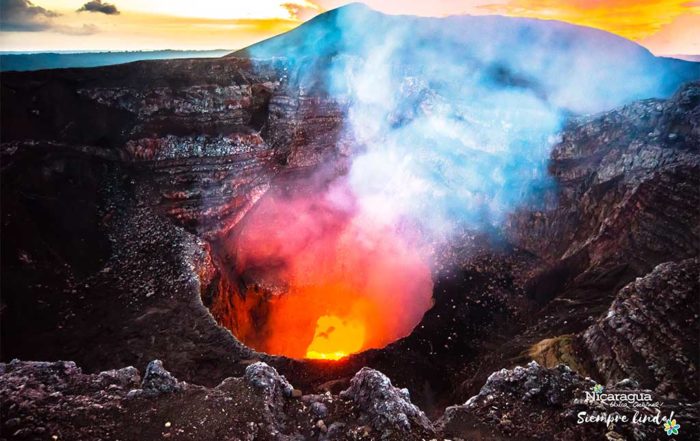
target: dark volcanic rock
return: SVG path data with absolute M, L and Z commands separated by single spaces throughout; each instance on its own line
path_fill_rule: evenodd
M 279 375 L 275 369 L 262 362 L 256 362 L 247 367 L 245 371 L 245 379 L 252 385 L 260 389 L 266 394 L 270 396 L 278 396 L 291 397 L 293 388 L 285 378 Z
M 699 353 L 697 338 L 700 334 L 700 312 L 698 308 L 698 296 L 700 292 L 700 261 L 695 258 L 675 263 L 660 264 L 649 274 L 632 282 L 619 292 L 605 316 L 588 328 L 582 335 L 583 343 L 590 353 L 602 378 L 610 385 L 627 378 L 636 379 L 644 388 L 650 388 L 667 398 L 686 398 L 691 401 L 697 401 L 700 376 L 698 369 Z
M 692 83 L 685 86 L 669 100 L 645 100 L 596 116 L 574 120 L 563 132 L 561 142 L 553 149 L 550 170 L 560 186 L 549 197 L 548 207 L 540 211 L 523 211 L 513 216 L 506 232 L 513 242 L 551 263 L 528 283 L 531 296 L 544 303 L 556 295 L 575 301 L 585 298 L 589 301 L 602 295 L 609 301 L 620 288 L 633 279 L 646 274 L 660 263 L 680 260 L 696 256 L 700 247 L 699 213 L 697 208 L 700 204 L 700 129 L 696 123 L 700 114 L 700 83 Z M 602 313 L 608 304 L 602 301 L 598 313 Z
M 130 389 L 138 384 L 138 373 L 132 368 L 96 374 L 85 374 L 71 362 L 42 363 L 14 361 L 8 364 L 0 364 L 0 398 L 3 404 L 1 426 L 3 436 L 14 439 L 63 439 L 80 440 L 113 439 L 135 440 L 169 438 L 179 440 L 293 440 L 316 439 L 351 440 L 416 440 L 425 439 L 426 430 L 414 431 L 410 427 L 398 427 L 393 423 L 398 416 L 387 412 L 370 427 L 355 408 L 407 412 L 413 424 L 418 417 L 429 428 L 428 420 L 400 394 L 396 395 L 385 376 L 374 371 L 369 374 L 374 378 L 384 378 L 387 384 L 375 384 L 371 396 L 363 394 L 361 404 L 330 395 L 295 398 L 291 393 L 292 387 L 272 368 L 262 363 L 251 364 L 244 378 L 228 378 L 215 388 L 192 385 L 178 388 L 177 393 L 133 393 Z M 170 391 L 178 382 L 154 362 L 144 375 L 144 391 L 153 390 L 154 375 L 160 392 L 164 383 Z M 321 416 L 307 402 L 324 405 L 325 413 Z M 366 377 L 369 372 L 362 372 L 357 377 Z
M 380 432 L 384 431 L 385 435 L 398 431 L 428 434 L 433 432 L 432 425 L 423 412 L 411 403 L 408 389 L 399 389 L 393 386 L 388 378 L 380 372 L 369 368 L 363 368 L 350 380 L 350 387 L 339 395 L 352 400 L 369 424 Z
M 661 424 L 633 421 L 633 414 L 667 416 L 672 414 L 685 423 L 683 438 L 691 440 L 698 430 L 698 405 L 673 402 L 664 402 L 658 409 L 653 407 L 624 407 L 599 401 L 587 401 L 586 392 L 590 393 L 595 383 L 589 378 L 584 378 L 562 365 L 550 370 L 532 361 L 527 366 L 501 370 L 492 374 L 476 396 L 472 397 L 464 405 L 448 407 L 436 425 L 445 437 L 456 437 L 468 439 L 474 435 L 486 440 L 518 439 L 545 440 L 557 439 L 564 440 L 663 440 L 667 436 L 661 429 Z M 629 394 L 653 394 L 650 390 L 641 389 L 632 381 L 626 380 L 613 386 L 611 391 Z M 628 420 L 624 422 L 591 421 L 579 423 L 581 415 L 606 417 L 610 415 L 626 415 Z
M 478 354 L 479 365 L 467 366 L 462 374 L 464 379 L 457 399 L 463 399 L 476 392 L 490 372 L 511 362 L 525 363 L 535 355 L 542 364 L 547 353 L 549 367 L 565 362 L 602 382 L 610 373 L 598 375 L 594 353 L 590 353 L 576 336 L 609 312 L 608 308 L 620 289 L 637 278 L 645 276 L 661 263 L 679 261 L 697 256 L 700 244 L 700 133 L 697 121 L 700 113 L 700 83 L 685 84 L 670 100 L 645 100 L 594 116 L 573 119 L 562 132 L 560 141 L 553 149 L 549 166 L 558 186 L 545 196 L 546 206 L 539 210 L 523 209 L 512 215 L 503 232 L 521 252 L 528 251 L 540 259 L 511 273 L 533 304 L 523 303 L 521 309 L 524 322 L 508 341 L 502 342 L 499 355 L 487 347 Z M 686 328 L 671 324 L 676 340 L 694 339 Z M 683 350 L 692 366 L 698 366 L 697 352 Z M 646 365 L 645 357 L 634 356 L 634 365 Z M 690 380 L 677 373 L 676 381 L 690 385 Z M 656 388 L 655 380 L 644 382 L 645 387 Z M 628 375 L 621 372 L 614 379 Z
M 201 374 L 200 380 L 212 386 L 229 375 L 242 374 L 245 366 L 236 363 L 253 355 L 216 324 L 202 301 L 211 306 L 221 277 L 211 245 L 180 227 L 210 239 L 233 227 L 265 191 L 282 168 L 307 167 L 336 150 L 334 126 L 340 121 L 337 105 L 322 99 L 300 99 L 296 87 L 286 83 L 285 65 L 232 59 L 163 61 L 89 70 L 66 70 L 57 75 L 36 71 L 29 80 L 22 74 L 2 74 L 2 107 L 12 111 L 2 112 L 2 163 L 3 358 L 73 359 L 92 372 L 121 365 L 143 366 L 158 357 L 180 378 L 191 380 Z M 298 148 L 308 143 L 303 134 L 309 132 L 317 151 Z M 82 330 L 69 322 L 98 324 Z M 111 335 L 114 341 L 103 341 L 100 335 Z
M 514 217 L 508 231 L 511 238 L 521 246 L 551 260 L 559 259 L 579 262 L 580 269 L 624 264 L 637 273 L 644 274 L 663 261 L 678 260 L 696 255 L 700 245 L 697 211 L 700 196 L 696 190 L 699 186 L 700 144 L 700 83 L 692 83 L 683 87 L 669 100 L 645 100 L 599 115 L 575 120 L 564 130 L 561 142 L 553 149 L 550 171 L 559 184 L 556 196 L 552 195 L 549 208 L 543 211 L 526 212 Z
M 52 439 L 52 436 L 80 430 L 88 437 L 93 433 L 102 433 L 112 430 L 116 422 L 113 415 L 122 413 L 123 409 L 120 401 L 124 399 L 131 388 L 138 387 L 138 372 L 132 368 L 128 368 L 91 375 L 86 375 L 72 362 L 22 362 L 14 360 L 8 364 L 0 364 L 0 400 L 3 409 L 0 434 L 9 439 Z M 106 415 L 111 416 L 105 420 Z
M 172 376 L 168 371 L 164 369 L 162 362 L 159 360 L 153 360 L 147 365 L 142 384 L 141 386 L 144 392 L 152 394 L 173 393 L 181 390 L 182 386 L 175 377 Z
M 546 369 L 533 361 L 525 367 L 518 366 L 511 370 L 503 369 L 492 374 L 476 396 L 469 399 L 464 405 L 448 407 L 438 424 L 447 435 L 462 436 L 485 429 L 491 431 L 493 439 L 498 439 L 498 433 L 528 439 L 583 439 L 588 436 L 592 439 L 601 439 L 606 431 L 594 426 L 583 426 L 573 429 L 573 415 L 584 407 L 574 404 L 575 398 L 587 391 L 595 384 L 592 380 L 583 378 L 564 366 L 560 366 L 555 369 Z

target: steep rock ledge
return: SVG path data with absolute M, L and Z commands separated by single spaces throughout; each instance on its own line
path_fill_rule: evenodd
M 557 183 L 556 188 L 544 195 L 545 205 L 541 210 L 520 210 L 510 217 L 503 234 L 523 253 L 531 253 L 531 265 L 522 265 L 513 275 L 529 301 L 523 302 L 519 331 L 501 345 L 498 355 L 488 345 L 477 353 L 477 362 L 466 366 L 461 374 L 462 386 L 454 398 L 459 400 L 475 393 L 489 374 L 500 367 L 527 362 L 533 355 L 550 366 L 565 362 L 602 382 L 610 375 L 597 372 L 595 353 L 591 353 L 577 336 L 606 314 L 617 293 L 627 284 L 650 273 L 657 265 L 696 257 L 700 248 L 700 129 L 697 122 L 700 114 L 700 82 L 686 84 L 669 100 L 644 100 L 597 115 L 572 120 L 564 130 L 551 155 L 550 170 Z M 675 381 L 691 384 L 683 375 L 677 375 Z M 634 365 L 648 362 L 635 357 Z M 657 387 L 639 378 L 649 388 Z M 673 335 L 686 332 L 678 328 Z
M 625 378 L 630 378 L 668 398 L 675 399 L 682 398 L 692 401 L 698 401 L 697 386 L 700 382 L 698 363 L 700 356 L 696 339 L 700 332 L 700 324 L 698 304 L 700 289 L 700 259 L 690 259 L 679 262 L 670 262 L 659 265 L 649 274 L 636 280 L 620 290 L 605 316 L 589 327 L 581 336 L 583 342 L 603 379 L 608 383 L 615 383 Z

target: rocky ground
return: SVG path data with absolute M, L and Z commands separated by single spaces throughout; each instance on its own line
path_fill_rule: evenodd
M 12 362 L 2 365 L 1 394 L 6 407 L 2 426 L 3 434 L 15 439 L 173 439 L 206 440 L 231 439 L 249 440 L 354 439 L 403 439 L 408 432 L 413 440 L 434 437 L 435 429 L 423 412 L 411 403 L 408 390 L 394 387 L 389 379 L 378 371 L 366 367 L 354 376 L 348 389 L 335 396 L 330 393 L 303 395 L 273 368 L 262 362 L 253 363 L 246 368 L 243 377 L 226 379 L 215 387 L 209 388 L 180 382 L 167 371 L 159 360 L 153 360 L 147 367 L 142 378 L 138 370 L 132 367 L 86 375 L 72 362 Z
M 558 185 L 545 195 L 545 206 L 516 212 L 502 230 L 488 235 L 465 232 L 462 239 L 438 251 L 433 307 L 411 335 L 382 349 L 363 352 L 336 363 L 295 360 L 258 353 L 240 343 L 224 326 L 231 296 L 240 287 L 222 243 L 235 237 L 235 226 L 265 193 L 327 164 L 330 175 L 343 172 L 351 146 L 341 132 L 344 102 L 304 88 L 293 69 L 278 59 L 255 64 L 237 58 L 149 62 L 95 69 L 2 75 L 2 347 L 0 436 L 10 439 L 522 439 L 667 439 L 659 424 L 577 424 L 578 412 L 607 412 L 612 409 L 579 401 L 597 383 L 611 389 L 648 392 L 681 423 L 680 440 L 698 435 L 698 252 L 700 244 L 700 82 L 686 84 L 672 98 L 639 101 L 608 112 L 570 120 L 551 154 L 550 172 Z
M 14 439 L 64 439 L 107 440 L 111 439 L 246 440 L 405 440 L 452 439 L 507 440 L 663 439 L 659 424 L 604 422 L 576 424 L 581 412 L 613 413 L 616 409 L 601 403 L 585 403 L 582 397 L 596 384 L 589 378 L 583 378 L 564 365 L 549 370 L 533 362 L 525 366 L 493 373 L 478 394 L 462 405 L 448 407 L 440 419 L 432 421 L 411 401 L 409 390 L 394 387 L 388 377 L 376 370 L 364 368 L 350 379 L 349 387 L 338 394 L 306 394 L 295 388 L 273 368 L 261 361 L 248 365 L 242 377 L 227 378 L 215 387 L 204 387 L 179 381 L 164 368 L 160 359 L 149 363 L 142 377 L 137 369 L 130 367 L 87 375 L 72 362 L 13 362 L 0 365 L 0 397 L 5 405 L 1 428 L 4 437 Z M 674 401 L 663 403 L 663 415 L 682 415 L 683 433 L 677 439 L 693 439 L 699 424 L 698 406 Z M 614 385 L 616 391 L 650 392 L 629 379 Z M 653 417 L 656 409 L 643 412 Z

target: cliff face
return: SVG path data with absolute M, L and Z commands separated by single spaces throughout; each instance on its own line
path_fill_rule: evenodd
M 171 337 L 156 337 L 171 320 L 162 318 L 174 309 L 192 310 L 172 323 L 186 330 L 172 334 L 184 337 L 191 349 L 209 344 L 226 359 L 236 358 L 235 343 L 224 330 L 218 329 L 199 300 L 199 287 L 212 279 L 215 270 L 205 244 L 173 224 L 197 226 L 205 233 L 211 228 L 222 228 L 246 210 L 265 187 L 276 159 L 251 122 L 259 108 L 267 109 L 269 95 L 266 77 L 257 82 L 245 80 L 249 68 L 244 61 L 223 62 L 204 60 L 137 64 L 102 69 L 65 71 L 58 77 L 52 72 L 36 72 L 29 81 L 21 75 L 3 74 L 3 106 L 13 111 L 3 113 L 3 198 L 3 247 L 3 288 L 13 294 L 3 298 L 8 309 L 3 321 L 5 355 L 36 359 L 73 359 L 93 369 L 110 359 L 127 358 L 126 364 L 139 364 L 144 352 L 133 345 L 135 339 L 166 348 Z M 117 337 L 111 342 L 99 341 L 104 331 Z M 85 328 L 71 326 L 74 321 L 95 323 Z M 201 204 L 203 192 L 211 201 L 207 208 Z M 80 356 L 87 340 L 92 348 Z
M 575 120 L 564 130 L 561 141 L 553 150 L 549 167 L 550 173 L 556 177 L 560 188 L 546 210 L 515 216 L 510 227 L 512 238 L 523 247 L 551 260 L 582 258 L 591 266 L 615 265 L 623 262 L 638 272 L 648 272 L 658 261 L 680 259 L 694 255 L 698 250 L 697 221 L 694 209 L 697 205 L 697 160 L 700 131 L 697 121 L 699 96 L 697 85 L 690 85 L 680 89 L 669 101 L 649 100 L 640 102 L 600 115 Z M 654 216 L 641 214 L 652 210 L 655 205 L 664 209 Z
M 336 439 L 375 439 L 385 433 L 398 438 L 483 435 L 495 439 L 511 436 L 575 439 L 606 435 L 597 429 L 577 428 L 571 397 L 595 381 L 610 387 L 628 378 L 691 415 L 697 379 L 697 258 L 700 245 L 700 83 L 687 83 L 668 99 L 641 100 L 595 116 L 570 118 L 552 152 L 548 169 L 556 184 L 543 195 L 544 207 L 515 211 L 500 231 L 466 233 L 437 251 L 432 307 L 412 334 L 382 349 L 359 353 L 335 364 L 291 359 L 258 353 L 240 343 L 227 329 L 237 304 L 260 300 L 249 296 L 250 282 L 233 271 L 234 258 L 223 245 L 236 238 L 237 228 L 260 199 L 313 175 L 320 185 L 346 173 L 354 145 L 345 130 L 348 102 L 310 79 L 308 66 L 282 59 L 258 60 L 231 57 L 223 59 L 146 62 L 98 69 L 2 73 L 2 323 L 2 360 L 73 360 L 80 366 L 13 363 L 3 365 L 0 394 L 13 411 L 2 421 L 3 429 L 29 437 L 65 426 L 75 439 L 94 439 L 77 414 L 61 411 L 53 427 L 44 424 L 57 400 L 68 409 L 92 405 L 94 421 L 110 421 L 96 430 L 103 436 L 129 432 L 131 426 L 159 420 L 152 432 L 182 439 L 284 435 Z M 220 406 L 229 414 L 241 414 L 240 424 L 230 424 L 222 417 L 212 424 L 222 432 L 161 425 L 178 407 Z M 148 394 L 135 373 L 157 358 L 180 380 L 161 374 L 156 383 L 180 385 L 164 395 Z M 274 367 L 311 398 L 285 394 L 290 383 L 254 362 L 261 360 Z M 412 403 L 418 403 L 431 417 L 477 394 L 434 426 Z M 410 393 L 395 389 L 383 375 L 362 367 L 377 368 Z M 534 359 L 543 365 L 499 372 Z M 24 381 L 37 391 L 27 398 L 18 391 Z M 489 394 L 511 403 L 505 414 Z M 503 72 L 500 86 L 513 88 L 513 78 Z M 131 365 L 138 369 L 104 374 L 98 372 Z M 541 383 L 561 385 L 565 393 L 547 386 L 527 395 Z M 563 361 L 579 373 L 554 367 Z M 534 412 L 542 425 L 527 426 Z M 559 424 L 542 429 L 549 417 Z M 270 381 L 243 380 L 261 375 Z M 181 380 L 203 386 L 181 386 Z
M 226 230 L 242 216 L 260 194 L 268 188 L 271 179 L 283 167 L 313 165 L 319 161 L 320 151 L 330 155 L 335 148 L 340 116 L 338 105 L 322 98 L 300 96 L 298 86 L 290 84 L 284 63 L 256 62 L 254 68 L 248 60 L 230 59 L 226 60 L 194 60 L 141 63 L 88 70 L 68 70 L 57 76 L 50 72 L 38 72 L 28 82 L 19 74 L 3 74 L 4 104 L 13 111 L 3 113 L 3 125 L 8 128 L 2 136 L 7 145 L 41 144 L 54 151 L 64 149 L 124 163 L 149 175 L 142 180 L 155 185 L 155 193 L 149 203 L 170 214 L 180 223 L 201 232 Z
M 591 117 L 576 119 L 562 132 L 561 140 L 553 149 L 549 168 L 559 187 L 545 196 L 548 205 L 542 210 L 522 210 L 511 217 L 504 233 L 514 242 L 548 262 L 526 283 L 529 294 L 543 303 L 557 296 L 547 307 L 555 315 L 573 305 L 585 305 L 573 323 L 588 322 L 587 314 L 600 314 L 616 292 L 629 282 L 650 272 L 656 265 L 668 261 L 678 261 L 696 256 L 700 246 L 698 228 L 698 137 L 697 115 L 699 99 L 697 82 L 681 88 L 670 100 L 646 100 Z M 572 329 L 570 319 L 568 327 L 556 321 L 561 330 Z M 597 305 L 592 299 L 602 299 Z
M 698 348 L 694 341 L 699 332 L 697 295 L 700 288 L 699 262 L 696 258 L 661 264 L 643 278 L 639 278 L 625 287 L 617 294 L 606 315 L 595 322 L 582 335 L 583 343 L 590 353 L 603 379 L 613 383 L 628 378 L 634 378 L 642 385 L 672 399 L 682 398 L 691 401 L 697 401 L 697 388 L 692 386 L 698 383 L 698 374 L 696 362 L 698 358 Z
M 479 351 L 482 366 L 478 370 L 469 366 L 462 373 L 464 395 L 472 394 L 486 377 L 479 372 L 490 364 L 495 367 L 507 360 L 524 362 L 530 357 L 549 367 L 565 363 L 600 382 L 612 384 L 625 378 L 633 378 L 645 387 L 671 398 L 688 393 L 677 381 L 691 385 L 698 353 L 683 341 L 697 323 L 693 313 L 695 305 L 687 296 L 698 289 L 690 271 L 699 248 L 698 173 L 698 83 L 692 83 L 682 88 L 669 100 L 646 100 L 590 117 L 573 119 L 561 133 L 561 139 L 552 151 L 549 169 L 559 185 L 545 196 L 545 208 L 521 210 L 511 216 L 503 231 L 512 243 L 541 259 L 512 273 L 520 278 L 528 313 L 520 332 L 500 348 L 505 356 L 494 356 L 490 350 Z M 672 346 L 677 356 L 658 356 L 664 338 L 678 340 Z M 672 360 L 690 368 L 684 375 Z M 663 338 L 666 327 L 676 329 Z M 684 313 L 673 313 L 683 305 Z M 645 331 L 659 336 L 652 339 Z

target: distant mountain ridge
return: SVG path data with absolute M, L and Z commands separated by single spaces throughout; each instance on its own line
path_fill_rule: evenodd
M 289 59 L 311 78 L 318 78 L 333 65 L 334 70 L 347 57 L 357 56 L 367 59 L 376 47 L 388 47 L 393 64 L 413 67 L 413 71 L 436 70 L 439 65 L 460 67 L 465 75 L 475 74 L 517 85 L 527 84 L 537 92 L 545 90 L 559 96 L 561 106 L 585 113 L 602 111 L 637 99 L 670 96 L 681 84 L 700 78 L 700 63 L 656 56 L 637 43 L 604 31 L 558 21 L 498 16 L 450 16 L 442 18 L 382 14 L 358 2 L 323 13 L 292 30 L 231 53 L 231 57 L 269 58 L 278 57 Z M 583 96 L 573 96 L 580 90 Z M 588 105 L 587 100 L 597 104 Z
M 38 53 L 0 53 L 0 71 L 30 71 L 46 69 L 96 67 L 145 60 L 189 58 L 218 58 L 230 52 L 229 50 L 221 49 L 217 50 L 190 51 L 174 50 L 146 51 L 91 52 L 61 53 L 52 52 Z
M 682 60 L 696 62 L 700 62 L 700 54 L 672 54 L 674 55 L 670 55 L 664 56 L 668 58 L 673 58 Z

